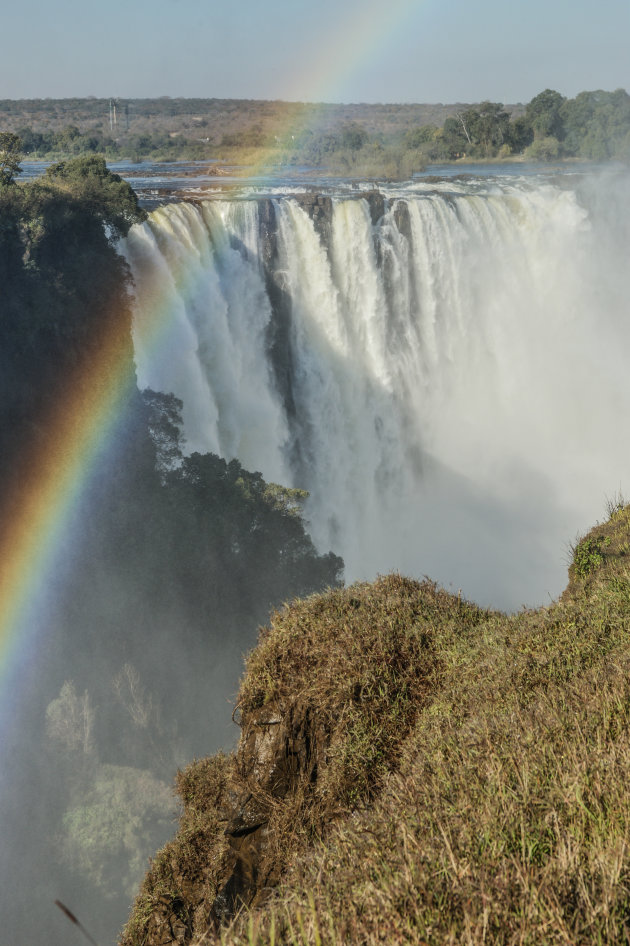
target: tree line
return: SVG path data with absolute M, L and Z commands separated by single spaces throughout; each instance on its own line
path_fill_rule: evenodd
M 342 171 L 369 167 L 380 162 L 401 176 L 432 162 L 452 161 L 464 158 L 483 159 L 504 159 L 519 155 L 534 162 L 566 158 L 600 161 L 630 159 L 630 97 L 625 90 L 582 92 L 573 99 L 566 98 L 556 91 L 547 88 L 531 100 L 521 113 L 511 113 L 500 103 L 487 101 L 460 110 L 446 119 L 441 127 L 429 124 L 412 127 L 400 135 L 388 138 L 381 134 L 371 134 L 359 123 L 347 123 L 335 131 L 317 136 L 307 129 L 301 138 L 294 160 L 316 166 L 329 166 Z
M 521 155 L 533 160 L 550 160 L 558 158 L 576 158 L 599 161 L 611 159 L 627 160 L 630 156 L 630 97 L 625 90 L 580 92 L 574 99 L 566 98 L 556 91 L 547 88 L 527 104 L 524 115 L 512 118 L 500 103 L 484 102 L 447 119 L 441 129 L 410 131 L 408 141 L 415 135 L 424 135 L 424 140 L 420 145 L 429 159 L 456 159 L 464 156 L 488 158 Z
M 157 116 L 159 107 L 173 106 L 173 100 L 156 100 L 151 106 L 156 114 L 145 119 L 155 124 L 134 131 L 120 126 L 114 131 L 100 124 L 91 127 L 68 124 L 58 128 L 37 129 L 30 125 L 14 127 L 23 151 L 30 159 L 102 153 L 111 159 L 196 160 L 218 159 L 237 164 L 253 152 L 266 153 L 268 162 L 280 166 L 308 166 L 350 175 L 407 176 L 429 163 L 462 159 L 503 159 L 518 155 L 537 162 L 568 158 L 599 161 L 611 159 L 626 160 L 630 157 L 630 97 L 625 90 L 582 92 L 572 99 L 548 88 L 522 107 L 487 101 L 474 105 L 439 107 L 416 106 L 418 115 L 450 114 L 440 123 L 414 124 L 412 106 L 389 106 L 389 116 L 382 106 L 298 106 L 294 103 L 212 102 L 211 118 L 202 115 L 205 99 L 198 102 L 200 114 L 183 119 L 184 103 L 177 100 L 177 109 L 167 108 L 168 121 L 179 115 L 183 125 L 173 132 Z M 289 122 L 282 109 L 283 103 L 293 116 Z

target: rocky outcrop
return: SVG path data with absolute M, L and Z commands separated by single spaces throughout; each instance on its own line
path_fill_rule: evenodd
M 272 616 L 271 628 L 263 629 L 258 647 L 249 658 L 238 701 L 242 730 L 236 754 L 196 762 L 179 776 L 178 790 L 184 802 L 184 813 L 177 837 L 158 854 L 147 876 L 121 944 L 127 946 L 170 946 L 205 937 L 204 943 L 218 941 L 220 930 L 242 907 L 258 907 L 287 872 L 294 857 L 308 850 L 316 839 L 324 837 L 330 826 L 373 799 L 416 719 L 440 685 L 441 667 L 433 648 L 433 636 L 439 626 L 457 629 L 461 623 L 481 620 L 485 612 L 427 582 L 419 583 L 393 575 L 372 584 L 358 585 L 301 601 Z
M 310 193 L 306 193 L 296 196 L 295 200 L 308 214 L 312 221 L 324 247 L 328 247 L 330 244 L 332 228 L 332 215 L 333 209 L 331 196 Z
M 217 927 L 232 918 L 241 905 L 250 905 L 260 900 L 278 881 L 279 873 L 270 850 L 269 823 L 275 807 L 297 791 L 299 785 L 313 785 L 317 778 L 318 765 L 325 762 L 327 734 L 308 707 L 297 704 L 283 717 L 274 707 L 262 707 L 251 714 L 242 735 L 238 752 L 238 772 L 241 791 L 235 798 L 226 832 L 229 842 L 229 852 L 226 864 L 227 879 L 219 891 L 212 907 L 212 917 Z
M 274 202 L 268 198 L 258 200 L 258 210 L 259 232 L 262 250 L 261 254 L 267 294 L 271 306 L 272 316 L 267 331 L 267 343 L 277 387 L 284 403 L 289 420 L 295 417 L 296 409 L 292 382 L 294 359 L 291 336 L 291 301 L 284 273 L 279 265 L 278 258 L 278 242 L 276 212 Z

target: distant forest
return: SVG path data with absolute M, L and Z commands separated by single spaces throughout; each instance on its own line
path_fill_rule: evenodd
M 274 101 L 164 98 L 154 99 L 86 99 L 0 100 L 0 129 L 19 135 L 26 159 L 54 159 L 99 152 L 111 160 L 207 160 L 233 165 L 313 167 L 337 173 L 361 176 L 380 173 L 392 177 L 405 177 L 431 163 L 441 161 L 522 158 L 541 161 L 564 159 L 601 160 L 630 158 L 630 97 L 625 90 L 580 92 L 575 98 L 567 98 L 548 88 L 525 104 L 506 105 L 488 101 L 477 104 L 309 104 Z

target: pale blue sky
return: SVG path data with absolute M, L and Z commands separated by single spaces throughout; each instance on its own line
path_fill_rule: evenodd
M 525 102 L 548 86 L 570 97 L 584 89 L 630 87 L 630 0 L 479 0 L 478 4 L 457 0 L 186 0 L 111 0 L 106 4 L 64 0 L 23 0 L 9 4 L 3 13 L 0 37 L 0 98 L 89 96 L 152 97 L 161 95 L 358 102 L 442 102 L 491 100 L 509 103 Z

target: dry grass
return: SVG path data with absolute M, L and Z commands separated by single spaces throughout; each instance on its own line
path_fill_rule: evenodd
M 555 606 L 511 616 L 481 611 L 426 583 L 421 586 L 396 577 L 300 603 L 277 616 L 250 658 L 241 693 L 244 720 L 265 706 L 307 705 L 328 723 L 327 764 L 310 791 L 281 802 L 274 856 L 280 883 L 267 899 L 239 916 L 219 936 L 223 944 L 433 944 L 627 944 L 630 938 L 630 508 L 616 505 L 609 519 L 576 544 L 567 591 Z M 191 925 L 188 941 L 200 946 L 205 937 Z M 300 825 L 287 845 L 289 822 Z

